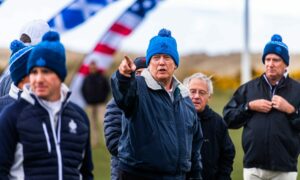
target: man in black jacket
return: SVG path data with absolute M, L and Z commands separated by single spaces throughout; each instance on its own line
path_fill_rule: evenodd
M 201 73 L 196 73 L 189 77 L 184 80 L 184 84 L 189 90 L 191 98 L 197 112 L 198 118 L 201 122 L 203 135 L 204 139 L 203 145 L 201 149 L 202 162 L 203 166 L 202 175 L 203 180 L 229 180 L 231 179 L 230 175 L 232 171 L 233 160 L 235 155 L 235 149 L 233 144 L 228 133 L 227 127 L 222 117 L 212 110 L 207 104 L 210 98 L 213 93 L 213 87 L 211 79 L 205 75 Z
M 93 146 L 97 145 L 98 144 L 100 135 L 99 136 L 100 129 L 99 124 L 102 123 L 102 117 L 101 120 L 99 115 L 105 114 L 104 113 L 104 108 L 103 104 L 105 103 L 108 96 L 110 92 L 109 82 L 107 78 L 103 73 L 97 66 L 96 62 L 92 60 L 89 64 L 89 73 L 85 78 L 83 82 L 81 91 L 84 98 L 86 102 L 89 106 L 91 111 L 91 126 L 93 127 L 92 132 L 92 142 Z
M 300 84 L 288 76 L 287 69 L 289 62 L 289 54 L 287 45 L 282 42 L 281 36 L 275 34 L 266 45 L 263 52 L 262 61 L 265 66 L 265 72 L 262 76 L 250 81 L 237 89 L 232 98 L 224 108 L 223 112 L 225 120 L 230 128 L 234 129 L 244 127 L 243 131 L 242 142 L 244 153 L 244 180 L 266 179 L 271 180 L 281 180 L 283 179 L 296 180 L 297 176 L 297 160 L 300 148 L 299 134 L 300 130 L 300 122 L 299 113 L 300 98 L 299 94 L 300 90 Z

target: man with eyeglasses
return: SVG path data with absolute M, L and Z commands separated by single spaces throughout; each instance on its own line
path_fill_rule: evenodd
M 124 118 L 122 120 L 122 135 L 121 135 L 118 149 L 119 167 L 119 179 L 124 180 L 180 180 L 201 180 L 201 165 L 200 150 L 202 143 L 202 133 L 193 104 L 188 95 L 188 90 L 175 78 L 174 73 L 179 65 L 179 57 L 176 40 L 171 35 L 171 31 L 162 28 L 159 33 L 150 40 L 146 55 L 146 62 L 147 68 L 142 72 L 141 76 L 134 76 L 134 72 L 136 67 L 131 59 L 126 57 L 122 61 L 117 71 L 113 74 L 111 82 L 113 95 L 115 100 L 120 108 L 124 111 Z
M 201 123 L 204 140 L 201 150 L 202 163 L 203 165 L 202 176 L 203 180 L 229 180 L 231 179 L 230 175 L 233 169 L 232 167 L 235 154 L 235 149 L 228 132 L 227 126 L 221 116 L 215 112 L 207 105 L 210 98 L 213 93 L 213 87 L 211 79 L 205 75 L 201 73 L 196 73 L 191 76 L 184 79 L 183 83 L 189 90 L 190 98 L 191 98 L 197 112 L 197 114 Z

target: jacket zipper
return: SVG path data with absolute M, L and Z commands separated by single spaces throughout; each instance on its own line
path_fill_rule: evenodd
M 51 127 L 54 140 L 55 144 L 56 151 L 57 155 L 58 167 L 58 180 L 63 180 L 62 171 L 62 157 L 60 147 L 60 137 L 56 137 L 61 135 L 59 134 L 61 133 L 56 133 L 54 122 L 54 118 L 56 117 L 52 117 L 50 112 L 48 110 L 48 112 L 50 119 Z M 61 126 L 61 122 L 59 117 L 57 124 L 58 128 L 58 132 L 60 132 Z M 58 116 L 60 117 L 60 113 Z
M 48 132 L 46 126 L 46 125 L 43 121 L 42 127 L 43 125 L 43 129 L 47 144 L 48 152 L 50 155 L 51 151 L 51 145 Z

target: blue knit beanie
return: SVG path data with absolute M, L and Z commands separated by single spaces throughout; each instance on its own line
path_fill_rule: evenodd
M 17 86 L 18 84 L 27 74 L 26 68 L 29 55 L 33 47 L 24 45 L 21 41 L 15 40 L 13 41 L 12 41 L 10 45 L 10 49 L 12 52 L 9 62 L 9 67 L 10 75 L 14 84 Z
M 166 29 L 161 29 L 158 34 L 158 35 L 153 37 L 150 41 L 147 51 L 146 56 L 146 64 L 148 67 L 151 57 L 156 54 L 166 54 L 171 56 L 175 63 L 178 68 L 179 62 L 179 55 L 177 49 L 177 45 L 176 41 L 171 35 L 171 31 Z
M 60 43 L 59 33 L 52 31 L 48 31 L 43 37 L 41 42 L 35 46 L 35 47 L 30 54 L 27 66 L 27 70 L 28 74 L 29 74 L 32 68 L 35 67 L 45 67 L 50 69 L 56 73 L 63 83 L 65 79 L 67 73 L 66 64 L 66 59 L 64 46 Z
M 282 41 L 282 37 L 280 35 L 276 34 L 274 34 L 271 39 L 271 41 L 267 43 L 264 49 L 262 58 L 262 62 L 265 63 L 265 58 L 268 54 L 273 53 L 281 57 L 286 65 L 288 66 L 289 64 L 289 57 L 288 46 L 284 43 Z

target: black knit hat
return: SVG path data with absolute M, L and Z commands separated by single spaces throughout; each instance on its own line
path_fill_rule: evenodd
M 134 60 L 134 64 L 136 65 L 136 70 L 143 68 L 147 68 L 146 63 L 146 58 L 144 57 L 138 57 Z

